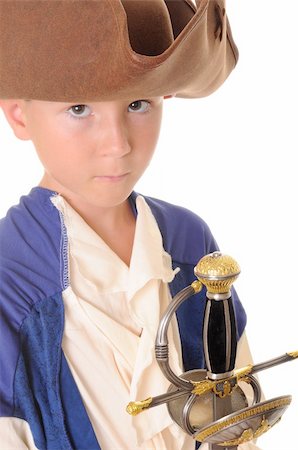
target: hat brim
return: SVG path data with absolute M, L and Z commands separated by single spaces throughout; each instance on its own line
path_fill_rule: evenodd
M 62 102 L 93 101 L 100 101 L 172 95 L 187 98 L 203 97 L 212 93 L 223 83 L 237 62 L 238 52 L 233 40 L 225 11 L 225 2 L 221 0 L 198 0 L 196 11 L 188 0 L 177 0 L 192 16 L 182 29 L 173 9 L 171 13 L 171 22 L 177 26 L 172 29 L 175 36 L 173 41 L 161 54 L 150 56 L 138 53 L 132 48 L 126 11 L 120 0 L 75 0 L 68 2 L 61 0 L 51 1 L 20 0 L 0 2 L 1 45 L 0 50 L 0 98 L 23 98 Z

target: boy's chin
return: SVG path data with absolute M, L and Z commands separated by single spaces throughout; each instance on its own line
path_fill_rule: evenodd
M 133 190 L 134 189 L 128 189 L 121 192 L 116 192 L 111 189 L 110 192 L 101 193 L 84 196 L 85 197 L 80 199 L 86 202 L 86 207 L 96 208 L 103 209 L 115 208 L 120 206 L 126 203 Z

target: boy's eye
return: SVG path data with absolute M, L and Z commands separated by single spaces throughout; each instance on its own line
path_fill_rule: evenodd
M 83 118 L 88 117 L 91 113 L 91 108 L 86 105 L 80 104 L 70 107 L 67 111 L 69 112 L 72 117 L 79 118 Z
M 130 111 L 131 112 L 145 112 L 149 109 L 150 103 L 149 101 L 145 100 L 136 100 L 129 105 L 128 108 Z

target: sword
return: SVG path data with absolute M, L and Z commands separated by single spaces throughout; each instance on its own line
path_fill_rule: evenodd
M 139 401 L 128 403 L 127 412 L 133 416 L 150 408 L 166 402 L 171 416 L 185 432 L 191 435 L 200 442 L 209 442 L 209 450 L 216 450 L 221 448 L 237 449 L 238 445 L 261 435 L 276 424 L 292 399 L 289 395 L 260 403 L 261 392 L 259 384 L 254 375 L 258 372 L 298 358 L 298 351 L 291 352 L 258 364 L 246 366 L 240 369 L 234 369 L 237 348 L 236 325 L 231 293 L 231 286 L 240 273 L 240 269 L 236 261 L 230 257 L 219 252 L 214 252 L 201 259 L 193 271 L 198 279 L 178 293 L 173 299 L 161 319 L 156 338 L 155 353 L 159 365 L 166 378 L 172 383 L 167 393 Z M 167 333 L 172 316 L 184 301 L 201 290 L 204 284 L 207 290 L 203 327 L 203 334 L 204 352 L 207 370 L 200 369 L 187 372 L 178 377 L 169 366 L 169 353 Z M 212 406 L 213 417 L 210 423 L 204 424 L 192 423 L 191 413 L 199 399 L 209 395 Z M 249 383 L 253 389 L 254 397 L 252 405 L 248 406 L 244 393 L 239 386 L 239 382 Z

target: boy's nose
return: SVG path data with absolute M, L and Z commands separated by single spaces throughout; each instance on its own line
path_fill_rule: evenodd
M 101 138 L 99 142 L 100 149 L 99 149 L 101 156 L 113 157 L 120 158 L 131 152 L 131 146 L 129 137 L 129 133 L 125 122 L 118 119 L 111 119 L 106 121 L 101 134 Z

